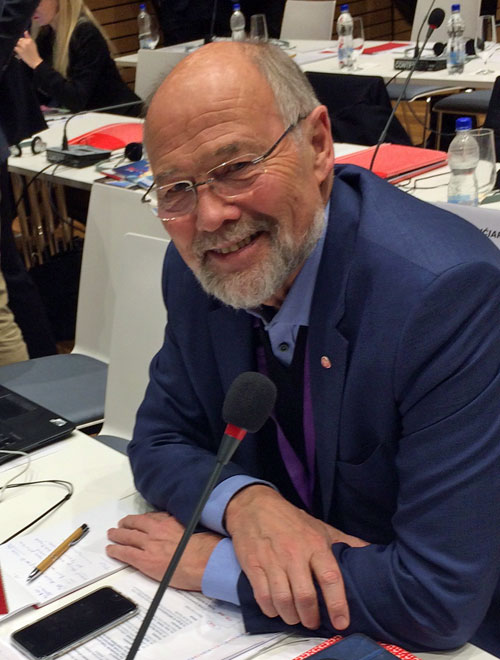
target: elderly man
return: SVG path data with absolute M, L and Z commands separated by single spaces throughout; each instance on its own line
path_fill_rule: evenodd
M 175 575 L 174 585 L 240 604 L 249 632 L 315 629 L 321 635 L 359 631 L 415 649 L 450 649 L 470 639 L 487 646 L 489 625 L 493 634 L 500 565 L 500 253 L 481 233 L 459 218 L 415 200 L 358 167 L 340 167 L 333 178 L 333 150 L 328 115 L 291 59 L 271 46 L 222 43 L 208 45 L 183 60 L 162 84 L 149 109 L 145 135 L 156 182 L 148 197 L 173 240 L 165 261 L 164 289 L 169 318 L 164 345 L 152 362 L 150 383 L 138 415 L 130 457 L 138 489 L 162 512 L 128 517 L 109 533 L 109 553 L 159 580 L 212 468 L 223 426 L 220 413 L 225 393 L 238 373 L 253 369 L 269 375 L 278 386 L 278 400 L 271 421 L 243 442 L 203 511 L 204 530 L 193 537 Z

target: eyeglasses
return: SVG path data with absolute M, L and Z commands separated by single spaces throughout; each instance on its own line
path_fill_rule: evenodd
M 263 155 L 246 154 L 223 163 L 207 172 L 205 180 L 200 182 L 185 180 L 159 186 L 153 183 L 143 196 L 140 201 L 148 204 L 152 212 L 164 222 L 172 223 L 181 220 L 194 211 L 197 205 L 197 188 L 204 185 L 209 185 L 216 194 L 225 199 L 233 199 L 249 192 L 260 176 L 267 171 L 262 164 L 275 150 L 278 146 L 306 116 L 300 116 L 297 121 L 291 124 L 268 150 Z

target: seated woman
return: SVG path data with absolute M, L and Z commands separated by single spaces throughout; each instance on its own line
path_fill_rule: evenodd
M 123 81 L 111 56 L 109 41 L 90 11 L 82 0 L 41 0 L 33 16 L 34 27 L 40 26 L 35 42 L 27 31 L 16 45 L 15 52 L 33 71 L 34 84 L 40 96 L 41 103 L 54 106 L 67 108 L 72 112 L 94 109 L 140 100 Z M 136 116 L 140 114 L 141 104 L 113 110 L 114 113 Z

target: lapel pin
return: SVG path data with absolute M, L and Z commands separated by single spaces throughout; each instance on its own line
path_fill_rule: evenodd
M 322 356 L 320 362 L 321 362 L 321 366 L 326 369 L 330 369 L 332 365 L 330 359 L 326 356 Z

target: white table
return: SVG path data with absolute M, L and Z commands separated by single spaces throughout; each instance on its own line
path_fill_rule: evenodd
M 34 454 L 28 477 L 23 476 L 23 480 L 58 478 L 71 481 L 74 486 L 74 496 L 37 527 L 60 522 L 76 514 L 82 514 L 87 510 L 113 499 L 125 497 L 134 492 L 132 477 L 127 457 L 106 447 L 94 439 L 75 431 L 70 437 L 54 446 L 54 452 L 49 449 Z M 0 505 L 2 535 L 9 535 L 60 498 L 61 494 L 54 485 L 9 489 L 4 500 Z M 30 623 L 82 595 L 104 584 L 112 584 L 124 575 L 122 571 L 44 607 L 40 610 L 27 610 L 0 623 L 0 640 L 7 641 L 11 632 Z M 494 657 L 467 643 L 460 649 L 445 653 L 423 653 L 418 656 L 423 660 L 487 660 Z M 274 660 L 289 660 L 321 640 L 297 639 L 294 643 L 262 653 L 260 657 L 268 657 Z M 6 470 L 0 469 L 0 484 L 10 477 L 16 467 Z
M 476 59 L 466 63 L 464 73 L 449 75 L 446 69 L 436 72 L 415 72 L 412 79 L 422 84 L 459 86 L 489 89 L 493 84 L 497 75 L 500 75 L 500 63 L 497 56 L 492 56 L 490 66 L 495 72 L 484 75 L 475 75 L 481 67 L 480 61 Z M 393 78 L 397 72 L 394 68 L 394 57 L 401 57 L 401 48 L 397 51 L 384 51 L 371 55 L 362 55 L 359 60 L 359 65 L 363 68 L 353 72 L 358 75 L 378 75 L 383 77 L 386 82 Z M 336 49 L 336 41 L 290 40 L 291 49 L 288 51 L 291 55 L 309 53 L 313 56 L 313 52 L 328 49 Z M 300 66 L 305 71 L 336 73 L 353 73 L 339 68 L 337 56 L 333 53 L 326 59 L 319 59 Z M 194 47 L 202 45 L 203 41 L 199 40 L 160 49 L 156 52 L 190 52 Z M 117 64 L 124 66 L 137 67 L 138 54 L 134 53 L 116 58 Z M 382 41 L 366 41 L 366 48 L 386 43 Z M 406 72 L 401 72 L 396 80 L 404 80 Z

